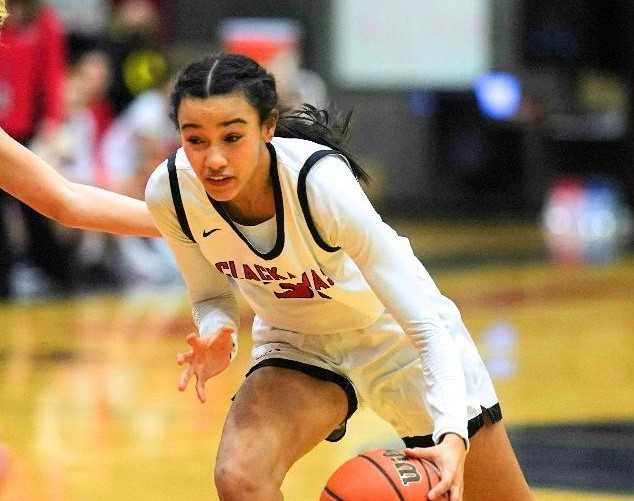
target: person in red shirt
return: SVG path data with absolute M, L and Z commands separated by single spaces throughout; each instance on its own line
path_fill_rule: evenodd
M 0 126 L 11 136 L 22 144 L 28 144 L 35 135 L 46 138 L 47 134 L 56 127 L 63 115 L 63 92 L 66 70 L 66 48 L 65 35 L 60 21 L 54 10 L 40 4 L 39 0 L 12 0 L 9 6 L 11 15 L 3 27 L 0 48 Z M 74 285 L 72 253 L 66 250 L 54 233 L 51 223 L 28 207 L 21 205 L 27 238 L 24 253 L 30 263 L 43 271 L 52 286 L 60 291 L 70 290 Z M 9 297 L 11 272 L 16 262 L 10 244 L 8 223 L 5 208 L 14 201 L 0 194 L 0 297 Z
M 60 120 L 63 110 L 63 89 L 66 67 L 66 50 L 63 28 L 55 12 L 50 8 L 38 6 L 35 0 L 13 0 L 10 5 L 12 14 L 3 29 L 0 47 L 0 123 L 6 132 L 21 142 L 29 140 L 37 131 L 38 127 L 54 127 Z

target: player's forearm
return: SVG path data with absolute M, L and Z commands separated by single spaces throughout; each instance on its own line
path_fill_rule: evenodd
M 75 183 L 68 183 L 71 195 L 65 199 L 64 204 L 65 209 L 59 215 L 58 221 L 67 226 L 82 229 L 112 233 L 116 234 L 155 237 L 161 236 L 153 221 L 144 201 L 139 200 L 92 186 Z
M 53 169 L 50 165 L 13 139 L 0 128 L 0 188 L 1 188 L 42 214 L 64 225 L 72 227 L 128 235 L 151 236 L 159 236 L 144 202 L 94 187 L 70 182 Z

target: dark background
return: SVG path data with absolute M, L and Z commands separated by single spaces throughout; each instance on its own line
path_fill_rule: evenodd
M 303 64 L 323 76 L 328 84 L 331 100 L 338 109 L 355 109 L 355 132 L 351 144 L 378 179 L 378 204 L 393 211 L 485 216 L 504 213 L 528 218 L 538 213 L 551 182 L 564 175 L 606 176 L 618 183 L 630 205 L 634 202 L 634 177 L 630 166 L 634 155 L 633 101 L 630 96 L 634 81 L 634 6 L 626 0 L 493 0 L 491 15 L 492 70 L 508 71 L 519 76 L 529 111 L 528 116 L 503 122 L 489 120 L 481 115 L 472 92 L 421 88 L 393 91 L 340 89 L 332 79 L 330 53 L 332 36 L 330 24 L 331 0 L 267 0 L 236 2 L 232 0 L 178 0 L 165 5 L 169 13 L 174 53 L 185 61 L 193 53 L 201 53 L 218 46 L 217 24 L 226 17 L 285 17 L 298 20 L 303 27 Z M 625 88 L 628 98 L 618 111 L 626 118 L 624 128 L 606 135 L 593 130 L 592 124 L 600 122 L 600 111 L 589 109 L 579 96 L 581 81 L 590 73 L 608 78 Z

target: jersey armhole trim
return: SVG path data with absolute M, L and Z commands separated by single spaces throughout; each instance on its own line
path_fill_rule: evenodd
M 316 227 L 310 211 L 307 196 L 307 188 L 306 184 L 308 174 L 317 161 L 328 155 L 341 155 L 341 153 L 335 150 L 319 150 L 310 155 L 302 167 L 299 174 L 297 187 L 298 197 L 303 214 L 309 230 L 313 238 L 319 247 L 328 252 L 336 252 L 341 248 L 331 246 L 325 242 L 319 233 Z
M 167 167 L 169 178 L 171 194 L 177 218 L 183 233 L 194 243 L 196 243 L 190 228 L 183 205 L 179 186 L 175 163 L 176 163 L 176 152 L 169 156 Z

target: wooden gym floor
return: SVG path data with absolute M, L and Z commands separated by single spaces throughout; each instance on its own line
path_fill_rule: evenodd
M 240 355 L 226 373 L 208 383 L 208 404 L 199 405 L 192 391 L 182 394 L 175 389 L 179 373 L 174 354 L 185 349 L 183 338 L 190 328 L 189 311 L 182 289 L 151 293 L 141 292 L 26 305 L 0 305 L 0 501 L 133 501 L 215 500 L 210 476 L 222 424 L 230 399 L 241 382 L 248 357 L 249 312 L 245 309 Z M 397 224 L 412 239 L 416 251 L 430 269 L 442 290 L 456 301 L 494 377 L 512 439 L 539 501 L 634 500 L 634 302 L 634 258 L 625 256 L 605 267 L 564 267 L 545 264 L 539 231 L 529 226 L 485 227 Z M 345 460 L 368 448 L 398 446 L 396 434 L 370 413 L 362 410 L 352 418 L 346 438 L 337 444 L 324 443 L 294 467 L 283 486 L 287 500 L 315 501 L 328 475 Z

